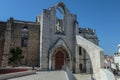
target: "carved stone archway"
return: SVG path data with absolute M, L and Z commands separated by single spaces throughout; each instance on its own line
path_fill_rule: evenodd
M 64 55 L 64 65 L 62 66 L 68 66 L 71 70 L 72 68 L 72 58 L 73 60 L 72 54 L 69 48 L 66 43 L 65 43 L 63 39 L 58 39 L 58 40 L 54 46 L 49 50 L 49 69 L 52 70 L 50 69 L 55 69 L 55 54 L 59 51 L 61 51 Z
M 52 58 L 51 62 L 52 61 L 51 65 L 52 63 L 51 67 L 52 65 L 52 69 L 62 69 L 63 66 L 70 66 L 70 58 L 67 51 L 62 47 L 58 47 L 54 52 Z

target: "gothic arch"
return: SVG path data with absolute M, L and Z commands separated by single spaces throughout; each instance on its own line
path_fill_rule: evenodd
M 65 3 L 60 2 L 56 5 L 56 9 L 58 9 L 58 7 L 62 7 L 62 8 L 65 14 L 66 12 L 66 8 L 64 4 Z
M 57 34 L 61 34 L 61 35 L 65 34 L 65 25 L 64 27 L 65 19 L 66 8 L 65 5 L 61 2 L 59 3 L 55 6 L 56 10 L 56 22 L 55 27 L 56 25 L 55 30 L 56 35 Z
M 49 69 L 55 69 L 53 68 L 54 64 L 53 60 L 52 60 L 54 56 L 55 55 L 57 50 L 61 49 L 61 51 L 65 52 L 65 55 L 67 55 L 69 59 L 69 67 L 72 68 L 72 61 L 73 57 L 72 59 L 72 54 L 69 48 L 66 44 L 62 39 L 59 39 L 55 44 L 49 51 Z
M 51 64 L 52 68 L 53 69 L 62 69 L 63 66 L 67 66 L 70 67 L 70 56 L 68 52 L 67 52 L 63 46 L 58 46 L 60 47 L 57 47 L 53 53 L 52 58 L 51 56 L 52 62 L 52 66 Z

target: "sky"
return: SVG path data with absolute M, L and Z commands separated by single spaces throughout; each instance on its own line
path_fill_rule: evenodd
M 71 13 L 73 13 L 77 15 L 77 21 L 79 22 L 79 26 L 85 28 L 91 28 L 96 30 L 97 35 L 99 39 L 99 46 L 104 50 L 104 54 L 110 55 L 111 56 L 116 52 L 118 51 L 118 47 L 117 46 L 120 42 L 120 0 L 0 0 L 0 21 L 6 21 L 11 17 L 15 18 L 14 19 L 26 21 L 36 21 L 36 16 L 37 16 L 41 13 L 43 9 L 46 9 L 52 6 L 57 4 L 57 3 L 61 1 L 64 3 Z

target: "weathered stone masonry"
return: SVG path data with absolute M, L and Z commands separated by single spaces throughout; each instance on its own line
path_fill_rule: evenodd
M 0 24 L 0 28 L 3 28 L 4 26 L 4 32 L 2 36 L 4 38 L 0 38 L 3 42 L 0 45 L 2 45 L 0 54 L 2 55 L 1 60 L 1 66 L 7 66 L 8 58 L 10 56 L 9 52 L 10 48 L 19 47 L 21 48 L 24 55 L 24 59 L 22 61 L 21 65 L 32 66 L 30 65 L 40 66 L 40 69 L 46 69 L 44 70 L 53 69 L 59 69 L 63 67 L 63 66 L 67 66 L 71 69 L 76 72 L 80 72 L 79 68 L 78 70 L 80 63 L 84 68 L 88 68 L 84 66 L 88 63 L 83 60 L 89 58 L 88 51 L 86 54 L 86 50 L 81 46 L 77 45 L 76 36 L 76 35 L 80 35 L 84 37 L 86 39 L 97 45 L 98 45 L 98 39 L 96 34 L 95 31 L 89 28 L 80 28 L 78 24 L 76 15 L 71 13 L 70 12 L 62 2 L 60 2 L 60 3 L 47 9 L 44 9 L 41 14 L 37 16 L 37 18 L 36 22 L 23 21 L 19 20 L 15 20 L 14 18 L 10 18 L 7 22 L 1 22 Z M 59 18 L 59 16 L 57 16 L 57 11 L 60 11 L 62 18 Z M 83 54 L 81 55 L 79 55 L 79 51 Z M 81 51 L 79 49 L 80 46 L 82 48 Z M 88 72 L 91 70 L 85 70 Z M 89 69 L 91 68 L 93 67 L 89 67 Z M 91 64 L 91 61 L 87 61 L 90 62 Z M 25 36 L 25 40 L 24 38 Z

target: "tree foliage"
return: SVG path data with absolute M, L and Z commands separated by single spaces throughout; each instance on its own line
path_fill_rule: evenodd
M 13 65 L 14 66 L 18 66 L 16 65 L 20 64 L 21 61 L 24 57 L 22 53 L 22 49 L 21 49 L 18 47 L 14 48 L 11 48 L 10 51 L 10 58 L 7 60 L 9 60 L 8 63 Z

